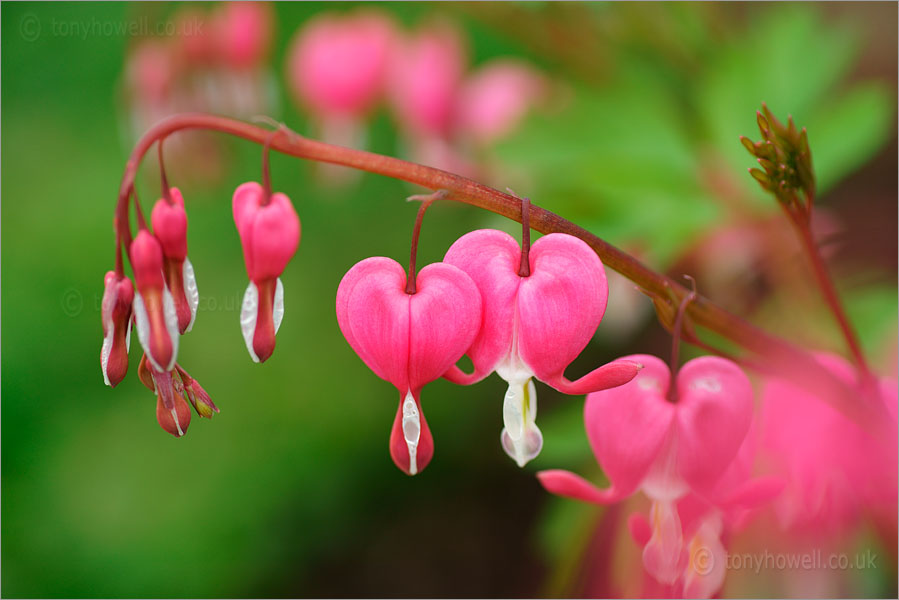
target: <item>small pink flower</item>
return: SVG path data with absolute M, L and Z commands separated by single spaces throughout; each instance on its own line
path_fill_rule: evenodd
M 455 29 L 446 24 L 439 24 L 421 30 L 399 47 L 393 61 L 390 85 L 391 101 L 398 120 L 414 137 L 448 137 L 453 121 L 457 97 L 466 65 L 466 53 L 461 36 Z
M 134 291 L 131 279 L 117 276 L 114 271 L 108 271 L 105 277 L 105 287 L 101 307 L 104 338 L 101 350 L 101 365 L 106 385 L 114 387 L 125 378 L 128 366 L 128 353 L 130 349 L 131 322 Z
M 279 277 L 297 249 L 300 238 L 300 221 L 288 197 L 282 193 L 269 194 L 258 182 L 247 182 L 238 187 L 233 196 L 233 216 L 242 244 L 246 268 L 250 282 L 243 299 L 241 314 L 241 327 L 248 351 L 254 362 L 264 362 L 273 352 L 275 345 L 275 336 L 280 326 L 284 311 L 283 296 L 283 286 Z
M 163 273 L 163 253 L 159 242 L 147 229 L 141 229 L 130 245 L 130 254 L 137 291 L 134 298 L 134 316 L 139 340 L 152 366 L 158 371 L 168 372 L 173 368 L 177 354 L 179 338 L 178 318 L 172 294 L 166 285 Z
M 199 294 L 192 264 L 187 257 L 187 219 L 182 196 L 178 188 L 169 188 L 169 199 L 162 198 L 156 202 L 151 215 L 151 221 L 156 238 L 159 242 L 163 255 L 163 271 L 166 284 L 172 295 L 178 319 L 179 332 L 183 334 L 190 331 L 195 320 L 199 301 Z
M 329 14 L 319 16 L 305 24 L 292 41 L 288 53 L 287 77 L 291 89 L 298 101 L 317 115 L 330 118 L 358 118 L 371 110 L 383 92 L 394 33 L 392 23 L 378 12 L 364 10 L 340 16 Z
M 541 98 L 545 92 L 546 84 L 542 76 L 526 62 L 510 59 L 497 59 L 486 63 L 466 80 L 460 92 L 456 112 L 457 126 L 464 136 L 473 138 L 482 144 L 488 144 L 508 134 L 515 129 L 526 114 Z
M 719 483 L 736 458 L 750 427 L 752 416 L 752 388 L 746 375 L 733 362 L 717 357 L 701 357 L 688 362 L 678 372 L 675 396 L 669 396 L 670 370 L 660 359 L 645 354 L 625 357 L 644 366 L 633 380 L 622 386 L 590 394 L 585 405 L 585 423 L 590 444 L 611 485 L 608 489 L 600 490 L 574 473 L 558 470 L 543 471 L 537 474 L 543 486 L 552 493 L 601 504 L 622 500 L 640 489 L 652 500 L 652 534 L 644 549 L 643 560 L 647 570 L 659 583 L 672 584 L 682 575 L 680 554 L 683 547 L 683 533 L 675 503 L 692 491 L 705 499 L 721 495 Z M 748 489 L 726 490 L 738 498 L 753 492 L 755 485 L 766 486 L 765 482 L 751 482 Z
M 433 440 L 420 404 L 420 393 L 423 386 L 444 374 L 465 352 L 477 335 L 481 320 L 481 299 L 474 282 L 458 268 L 441 262 L 429 265 L 417 273 L 415 293 L 406 293 L 406 273 L 398 263 L 386 257 L 372 257 L 357 263 L 343 278 L 337 291 L 336 312 L 339 325 L 348 343 L 375 374 L 394 385 L 401 396 L 390 439 L 390 453 L 396 465 L 407 474 L 413 475 L 425 468 L 433 456 Z
M 480 290 L 484 305 L 483 327 L 467 353 L 475 366 L 471 376 L 454 367 L 445 376 L 454 383 L 469 384 L 479 381 L 494 371 L 509 384 L 503 407 L 504 428 L 501 437 L 503 448 L 521 466 L 536 456 L 542 448 L 542 435 L 536 425 L 536 389 L 532 381 L 534 377 L 565 393 L 580 394 L 619 385 L 632 379 L 640 367 L 635 361 L 620 360 L 604 366 L 573 382 L 564 377 L 565 369 L 587 345 L 603 316 L 608 293 L 603 266 L 594 251 L 583 241 L 565 234 L 550 234 L 533 243 L 529 253 L 530 276 L 518 275 L 522 250 L 510 235 L 496 230 L 480 230 L 464 235 L 446 253 L 445 262 L 458 267 L 472 278 Z

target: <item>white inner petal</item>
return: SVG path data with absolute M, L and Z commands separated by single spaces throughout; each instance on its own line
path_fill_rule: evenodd
M 253 348 L 253 338 L 256 326 L 258 307 L 258 290 L 254 282 L 251 281 L 248 286 L 243 299 L 240 316 L 240 321 L 241 329 L 247 349 L 253 361 L 258 363 L 259 359 Z
M 133 319 L 129 318 L 127 323 L 126 336 L 126 352 L 130 352 L 130 346 L 132 327 L 132 320 Z
M 199 301 L 199 294 L 197 284 L 193 267 L 189 259 L 185 258 L 182 273 L 184 290 L 191 312 L 191 319 L 184 333 L 191 331 L 196 318 Z
M 168 334 L 171 341 L 172 351 L 171 358 L 164 371 L 169 371 L 173 368 L 176 361 L 179 346 L 180 334 L 178 319 L 173 297 L 166 285 L 163 290 L 163 306 L 165 323 Z
M 537 401 L 536 388 L 531 377 L 524 382 L 514 382 L 510 384 L 504 399 L 503 414 L 505 428 L 501 433 L 501 442 L 505 451 L 519 466 L 523 466 L 538 455 L 542 448 L 543 441 L 542 434 L 536 424 Z
M 408 391 L 402 406 L 403 418 L 402 425 L 405 442 L 406 442 L 410 460 L 410 467 L 409 471 L 411 475 L 417 474 L 417 448 L 420 438 L 421 425 L 420 422 L 420 414 L 411 392 L 412 391 Z
M 163 371 L 162 367 L 157 363 L 149 349 L 149 339 L 150 335 L 149 328 L 149 321 L 145 305 L 142 296 L 139 292 L 135 292 L 133 307 L 134 315 L 136 323 L 138 338 L 146 356 L 154 368 L 158 371 Z
M 689 488 L 685 481 L 680 476 L 677 469 L 677 438 L 673 430 L 664 443 L 662 448 L 649 470 L 641 486 L 645 494 L 650 498 L 657 501 L 674 501 L 686 494 Z
M 275 333 L 277 333 L 280 327 L 284 313 L 284 290 L 282 282 L 280 278 L 277 278 L 276 287 L 273 305 L 273 321 Z
M 114 334 L 114 325 L 107 325 L 107 334 L 104 338 L 101 350 L 101 365 L 105 384 L 111 387 L 111 383 L 108 377 L 107 371 L 108 367 L 108 362 L 113 342 Z

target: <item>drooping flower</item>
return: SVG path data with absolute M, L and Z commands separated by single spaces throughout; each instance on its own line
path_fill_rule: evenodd
M 679 371 L 674 390 L 670 390 L 670 370 L 660 359 L 645 354 L 626 357 L 645 366 L 633 380 L 622 386 L 590 394 L 585 405 L 585 423 L 592 450 L 612 485 L 603 491 L 571 472 L 559 470 L 542 471 L 538 474 L 541 484 L 551 493 L 600 504 L 618 502 L 640 489 L 652 500 L 651 535 L 644 548 L 643 560 L 646 570 L 659 582 L 672 585 L 683 573 L 681 559 L 684 537 L 676 503 L 692 492 L 704 499 L 717 499 L 725 505 L 766 491 L 771 484 L 766 481 L 753 480 L 721 489 L 721 480 L 734 462 L 750 427 L 752 416 L 752 388 L 747 377 L 737 365 L 725 359 L 706 356 L 687 362 Z
M 364 146 L 364 128 L 363 121 L 383 95 L 395 36 L 394 27 L 389 18 L 371 9 L 363 9 L 343 15 L 323 14 L 309 21 L 298 31 L 288 50 L 287 77 L 291 92 L 298 103 L 311 112 L 321 138 L 330 143 L 352 147 Z
M 439 23 L 421 29 L 399 46 L 393 61 L 390 77 L 390 99 L 397 117 L 403 127 L 413 136 L 427 138 L 434 137 L 447 138 L 453 122 L 457 98 L 467 61 L 465 48 L 460 32 L 446 23 Z
M 240 1 L 224 3 L 220 6 L 214 20 L 214 32 L 219 56 L 229 68 L 240 71 L 253 68 L 264 60 L 271 42 L 272 32 L 272 17 L 270 5 L 264 2 L 248 2 Z
M 163 258 L 163 271 L 166 284 L 172 295 L 178 319 L 179 332 L 183 334 L 190 331 L 195 320 L 199 301 L 199 294 L 196 280 L 191 262 L 187 257 L 187 219 L 182 194 L 178 188 L 173 187 L 168 189 L 168 197 L 158 200 L 154 206 L 151 216 L 153 230 L 162 250 Z
M 124 276 L 117 276 L 113 270 L 105 274 L 105 286 L 101 309 L 104 338 L 101 350 L 101 365 L 106 385 L 114 387 L 125 378 L 128 366 L 128 353 L 130 349 L 132 306 L 134 298 L 134 290 L 131 280 Z
M 855 368 L 838 356 L 821 354 L 816 359 L 846 385 L 852 397 L 846 400 L 859 409 L 858 416 L 867 420 L 865 426 L 851 420 L 827 402 L 792 382 L 772 377 L 765 380 L 762 395 L 763 438 L 762 453 L 769 467 L 789 483 L 775 505 L 775 510 L 781 527 L 793 536 L 818 544 L 822 538 L 838 538 L 857 525 L 865 515 L 873 516 L 895 542 L 897 494 L 897 382 L 886 378 L 866 380 L 860 378 Z
M 542 447 L 542 435 L 536 424 L 536 389 L 531 378 L 536 378 L 564 393 L 581 394 L 619 385 L 632 379 L 640 368 L 636 361 L 619 360 L 599 368 L 573 382 L 564 376 L 565 369 L 587 345 L 603 316 L 608 293 L 603 265 L 595 253 L 583 240 L 564 234 L 549 234 L 535 242 L 529 252 L 529 276 L 520 276 L 521 248 L 509 234 L 495 230 L 479 230 L 467 234 L 456 241 L 448 251 L 444 261 L 463 270 L 473 279 L 481 293 L 484 306 L 483 327 L 467 352 L 475 367 L 470 375 L 453 366 L 445 376 L 454 383 L 469 384 L 479 381 L 494 371 L 509 384 L 503 407 L 504 428 L 501 435 L 503 449 L 521 466 L 536 456 Z
M 350 345 L 373 372 L 398 388 L 400 399 L 390 438 L 390 453 L 396 465 L 407 474 L 414 475 L 426 467 L 433 455 L 433 439 L 422 411 L 420 396 L 423 386 L 444 374 L 465 352 L 477 336 L 481 321 L 481 300 L 476 286 L 469 276 L 454 266 L 442 263 L 429 264 L 416 275 L 414 293 L 408 293 L 406 272 L 396 261 L 384 257 L 372 257 L 355 264 L 341 281 L 337 292 L 336 313 L 340 329 Z
M 300 238 L 300 221 L 288 197 L 282 193 L 270 193 L 257 182 L 247 182 L 238 187 L 233 196 L 233 216 L 242 244 L 246 268 L 250 282 L 243 299 L 240 319 L 242 331 L 248 351 L 254 362 L 263 362 L 272 355 L 275 345 L 275 336 L 280 326 L 284 311 L 283 286 L 279 277 L 297 249 Z
M 163 274 L 163 253 L 159 242 L 147 229 L 141 229 L 131 243 L 130 254 L 137 291 L 134 297 L 134 317 L 139 340 L 152 366 L 158 371 L 167 372 L 173 368 L 177 355 L 179 336 L 178 318 L 173 297 L 166 284 Z

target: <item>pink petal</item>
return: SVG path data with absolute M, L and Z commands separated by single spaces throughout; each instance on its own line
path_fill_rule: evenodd
M 633 361 L 617 360 L 611 363 L 602 366 L 573 382 L 561 375 L 545 381 L 549 385 L 562 392 L 568 394 L 577 395 L 590 393 L 620 386 L 632 380 L 643 366 Z
M 390 382 L 404 395 L 408 390 L 409 328 L 410 311 L 409 304 L 410 295 L 405 293 L 406 274 L 403 267 L 390 258 L 372 257 L 359 262 L 343 277 L 337 292 L 336 311 L 340 329 L 350 345 L 370 369 L 378 376 Z
M 616 501 L 621 498 L 609 490 L 602 490 L 578 475 L 565 470 L 545 470 L 537 473 L 538 479 L 543 487 L 549 492 L 560 496 L 597 504 L 608 504 Z
M 481 323 L 481 298 L 475 283 L 461 270 L 449 264 L 437 263 L 424 267 L 416 277 L 417 292 L 413 295 L 408 295 L 410 323 L 408 373 L 410 390 L 415 394 L 427 383 L 440 377 L 466 352 L 478 334 Z
M 522 358 L 540 380 L 549 383 L 558 382 L 565 369 L 584 348 L 592 337 L 603 316 L 608 296 L 608 290 L 602 263 L 593 250 L 583 241 L 570 235 L 553 233 L 542 237 L 533 244 L 530 253 L 531 275 L 521 281 L 518 304 L 520 315 L 519 351 Z
M 491 373 L 499 361 L 508 354 L 511 344 L 514 319 L 515 301 L 521 279 L 518 274 L 521 250 L 517 242 L 509 235 L 501 231 L 485 229 L 468 233 L 457 240 L 446 253 L 444 262 L 459 268 L 469 275 L 476 285 L 482 298 L 483 314 L 482 328 L 467 353 L 471 357 L 475 370 L 470 376 L 455 368 L 446 375 L 453 382 L 467 384 L 479 381 Z
M 391 456 L 396 466 L 408 475 L 414 475 L 421 472 L 429 463 L 433 456 L 434 450 L 433 438 L 421 408 L 420 399 L 408 393 L 405 395 L 401 394 L 398 410 L 392 427 L 389 447 Z
M 273 193 L 268 204 L 258 208 L 253 223 L 251 244 L 253 271 L 249 273 L 251 279 L 258 281 L 268 279 L 275 279 L 281 275 L 296 251 L 300 240 L 300 221 L 288 197 L 281 193 Z
M 682 477 L 696 490 L 711 489 L 734 459 L 749 430 L 752 417 L 753 394 L 751 385 L 747 377 L 739 367 L 731 361 L 718 357 L 706 356 L 689 361 L 680 369 L 677 380 L 678 392 L 677 413 L 678 443 L 678 469 Z
M 617 497 L 626 497 L 639 487 L 662 448 L 670 432 L 675 414 L 675 406 L 665 399 L 670 377 L 668 366 L 658 358 L 648 355 L 631 355 L 622 359 L 642 364 L 643 368 L 634 379 L 622 386 L 590 394 L 585 404 L 585 423 L 589 440 L 595 455 L 610 481 Z
M 641 547 L 645 546 L 650 540 L 652 533 L 651 527 L 648 521 L 644 515 L 639 513 L 633 513 L 628 519 L 628 528 L 634 542 Z
M 151 214 L 151 222 L 155 236 L 159 241 L 165 257 L 179 261 L 183 261 L 187 255 L 187 242 L 186 238 L 187 226 L 187 219 L 182 195 L 178 188 L 170 188 L 169 193 L 174 204 L 170 204 L 164 199 L 157 200 Z

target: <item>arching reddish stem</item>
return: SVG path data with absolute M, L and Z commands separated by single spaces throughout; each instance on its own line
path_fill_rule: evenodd
M 271 139 L 271 149 L 296 157 L 349 167 L 409 182 L 433 190 L 444 189 L 448 199 L 464 202 L 496 213 L 516 221 L 521 219 L 521 201 L 513 196 L 453 173 L 387 156 L 333 145 L 292 134 Z M 698 294 L 685 310 L 693 324 L 707 328 L 753 353 L 756 360 L 774 373 L 796 381 L 855 420 L 863 420 L 856 408 L 845 399 L 854 397 L 843 383 L 820 365 L 808 352 L 783 339 L 763 331 Z M 679 283 L 647 267 L 638 260 L 582 228 L 538 206 L 532 206 L 529 212 L 530 227 L 544 234 L 559 232 L 577 236 L 593 248 L 605 265 L 619 272 L 660 302 L 666 304 L 679 303 L 691 292 Z M 174 115 L 156 124 L 141 137 L 126 164 L 119 192 L 116 214 L 117 229 L 127 247 L 132 238 L 128 224 L 128 198 L 133 187 L 140 162 L 153 142 L 177 131 L 193 129 L 213 130 L 262 144 L 272 135 L 269 130 L 229 118 L 199 113 Z

